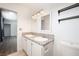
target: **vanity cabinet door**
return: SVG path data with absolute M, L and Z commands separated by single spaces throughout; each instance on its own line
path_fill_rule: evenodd
M 27 40 L 28 39 L 24 38 L 23 43 L 23 48 L 26 53 L 27 53 L 27 47 L 26 42 L 27 44 Z
M 27 49 L 27 55 L 31 56 L 31 42 L 28 38 L 27 40 L 27 45 L 26 43 Z
M 41 51 L 42 53 L 41 49 L 42 51 L 42 46 L 41 46 L 36 43 L 32 42 L 32 56 L 41 56 L 42 55 Z
M 26 42 L 27 44 L 27 39 L 23 37 L 22 40 L 22 48 L 26 53 L 26 47 L 27 49 Z

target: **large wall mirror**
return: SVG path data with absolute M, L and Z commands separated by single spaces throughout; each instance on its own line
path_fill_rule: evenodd
M 46 15 L 42 17 L 41 18 L 41 30 L 49 30 L 50 19 L 50 15 Z

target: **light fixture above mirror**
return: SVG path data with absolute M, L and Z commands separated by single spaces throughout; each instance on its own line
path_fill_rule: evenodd
M 40 11 L 34 15 L 33 14 L 32 19 L 36 19 L 38 17 L 43 16 L 49 13 L 48 12 L 47 10 L 42 10 Z

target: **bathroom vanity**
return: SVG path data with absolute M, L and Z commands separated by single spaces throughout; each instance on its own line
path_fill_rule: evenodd
M 23 38 L 22 37 L 23 41 L 22 39 L 23 43 L 22 41 L 23 46 L 23 50 L 24 50 L 26 54 L 27 52 L 27 55 L 32 56 L 52 56 L 53 54 L 53 43 L 54 39 L 50 39 L 39 36 L 37 36 L 33 34 L 26 34 L 22 36 Z

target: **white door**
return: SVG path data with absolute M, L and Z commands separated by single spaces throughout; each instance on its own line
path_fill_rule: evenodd
M 32 43 L 32 56 L 41 56 L 42 55 L 41 52 L 42 46 L 39 45 L 33 42 Z
M 22 42 L 23 40 L 22 45 L 24 46 L 22 46 L 24 51 L 27 53 L 27 40 L 28 39 L 24 38 L 23 38 Z

